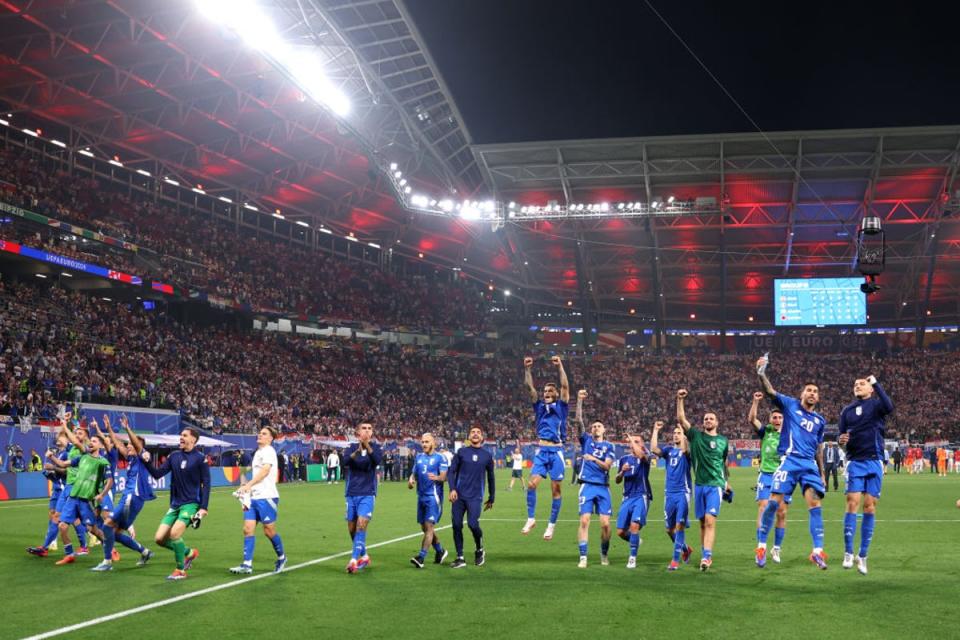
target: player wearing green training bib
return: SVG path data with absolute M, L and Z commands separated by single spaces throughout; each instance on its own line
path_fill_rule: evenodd
M 748 418 L 761 441 L 760 467 L 756 487 L 756 500 L 758 507 L 757 535 L 759 544 L 761 518 L 770 497 L 773 481 L 773 474 L 780 465 L 780 457 L 778 450 L 783 419 L 783 413 L 775 407 L 770 413 L 768 425 L 763 425 L 757 418 L 759 404 L 763 397 L 763 392 L 755 392 Z M 781 563 L 781 547 L 785 534 L 787 509 L 792 497 L 786 494 L 776 514 L 775 542 L 770 554 L 773 562 Z
M 684 401 L 688 394 L 686 388 L 677 391 L 677 420 L 688 438 L 691 464 L 694 471 L 694 482 L 695 514 L 700 523 L 702 554 L 699 570 L 706 571 L 712 566 L 712 552 L 716 534 L 716 520 L 719 515 L 721 501 L 725 496 L 732 502 L 732 492 L 729 487 L 726 463 L 728 450 L 728 439 L 717 433 L 719 423 L 716 413 L 706 412 L 703 417 L 702 430 L 692 429 L 685 415 Z

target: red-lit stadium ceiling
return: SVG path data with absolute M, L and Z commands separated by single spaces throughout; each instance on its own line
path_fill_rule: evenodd
M 188 0 L 0 0 L 0 101 L 14 111 L 15 121 L 49 129 L 75 149 L 91 146 L 101 158 L 118 154 L 125 165 L 176 176 L 187 185 L 202 184 L 208 193 L 280 208 L 289 218 L 327 224 L 394 247 L 397 240 L 435 264 L 457 265 L 510 286 L 524 297 L 610 311 L 668 318 L 674 323 L 697 313 L 698 324 L 725 316 L 730 323 L 771 322 L 773 277 L 850 274 L 854 253 L 853 236 L 864 211 L 873 211 L 886 222 L 889 267 L 880 280 L 884 288 L 870 303 L 871 322 L 925 317 L 927 295 L 934 318 L 956 319 L 960 297 L 960 223 L 940 195 L 957 190 L 960 127 L 843 131 L 749 134 L 473 146 L 453 101 L 400 0 L 262 0 L 286 37 L 321 48 L 328 60 L 327 73 L 347 92 L 355 109 L 339 124 L 253 50 L 197 14 Z M 417 190 L 433 196 L 494 196 L 521 204 L 615 202 L 708 196 L 726 203 L 726 215 L 509 224 L 496 234 L 485 224 L 413 214 L 399 207 L 393 189 L 372 164 L 397 162 Z
M 960 165 L 960 126 L 947 127 L 680 136 L 639 139 L 572 141 L 474 146 L 474 154 L 500 198 L 523 204 L 621 202 L 713 198 L 726 213 L 643 219 L 630 218 L 507 225 L 512 244 L 529 264 L 525 275 L 537 285 L 577 292 L 576 251 L 581 250 L 584 277 L 592 283 L 591 302 L 598 308 L 636 308 L 639 313 L 682 321 L 696 313 L 698 326 L 725 315 L 728 322 L 743 325 L 751 315 L 758 322 L 772 322 L 772 280 L 777 277 L 854 275 L 855 235 L 865 210 L 882 218 L 887 242 L 887 269 L 880 279 L 883 289 L 869 299 L 870 322 L 926 319 L 928 294 L 931 316 L 956 321 L 960 308 L 960 218 L 955 195 Z

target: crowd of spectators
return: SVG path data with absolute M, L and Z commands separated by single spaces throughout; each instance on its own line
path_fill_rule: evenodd
M 138 192 L 119 189 L 115 183 L 68 175 L 60 166 L 35 154 L 12 148 L 0 149 L 0 197 L 7 203 L 126 241 L 147 249 L 139 254 L 75 237 L 63 231 L 46 229 L 13 219 L 4 225 L 3 237 L 144 277 L 150 277 L 187 289 L 196 289 L 260 310 L 321 316 L 328 319 L 361 320 L 385 325 L 480 330 L 487 325 L 490 305 L 485 290 L 466 280 L 454 278 L 459 272 L 400 276 L 378 266 L 263 237 L 241 236 L 233 225 L 194 212 L 188 215 L 162 202 L 156 202 Z
M 448 439 L 463 438 L 472 423 L 484 426 L 490 438 L 532 440 L 530 400 L 522 386 L 521 354 L 484 358 L 431 354 L 427 349 L 371 341 L 311 340 L 286 334 L 181 324 L 162 311 L 108 301 L 47 284 L 0 285 L 0 409 L 8 415 L 53 416 L 57 402 L 77 400 L 177 408 L 192 422 L 218 432 L 253 432 L 266 423 L 281 429 L 329 437 L 349 435 L 360 421 L 372 421 L 382 439 L 413 437 L 429 429 Z M 718 413 L 722 433 L 737 439 L 753 436 L 746 419 L 752 392 L 757 390 L 753 355 L 729 356 L 630 354 L 616 356 L 571 358 L 566 365 L 573 391 L 588 389 L 585 420 L 602 419 L 611 438 L 620 440 L 633 431 L 647 432 L 655 419 L 673 420 L 676 389 L 689 389 L 688 414 L 695 423 L 705 410 Z M 796 395 L 808 379 L 821 384 L 821 412 L 834 423 L 842 406 L 852 399 L 853 379 L 872 374 L 884 382 L 898 409 L 888 423 L 889 435 L 920 442 L 930 439 L 960 439 L 960 397 L 954 384 L 960 375 L 960 354 L 953 352 L 921 352 L 907 350 L 882 357 L 864 353 L 806 355 L 801 352 L 774 352 L 769 372 L 773 384 L 783 393 Z M 534 376 L 537 386 L 557 379 L 555 369 L 544 359 L 535 363 Z

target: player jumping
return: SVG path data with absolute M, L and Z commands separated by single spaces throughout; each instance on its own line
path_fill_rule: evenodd
M 563 455 L 563 445 L 566 434 L 566 423 L 568 414 L 569 386 L 567 376 L 559 356 L 553 356 L 550 361 L 558 370 L 560 388 L 553 382 L 545 384 L 541 401 L 533 382 L 532 371 L 533 359 L 529 357 L 524 358 L 524 384 L 533 405 L 536 430 L 539 441 L 539 447 L 531 470 L 527 493 L 528 518 L 521 532 L 525 535 L 530 533 L 536 523 L 535 517 L 537 497 L 537 488 L 542 480 L 549 475 L 551 480 L 552 498 L 550 518 L 543 537 L 546 541 L 552 539 L 562 503 L 561 488 L 565 470 Z

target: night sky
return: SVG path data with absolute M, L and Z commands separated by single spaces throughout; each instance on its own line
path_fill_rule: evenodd
M 603 2 L 557 0 L 405 0 L 456 102 L 476 143 L 752 131 L 756 130 L 643 1 Z M 960 122 L 960 54 L 957 49 L 960 9 L 957 2 L 902 2 L 887 8 L 872 2 L 755 2 L 652 0 L 655 7 L 711 70 L 764 131 L 953 124 Z

